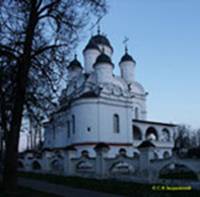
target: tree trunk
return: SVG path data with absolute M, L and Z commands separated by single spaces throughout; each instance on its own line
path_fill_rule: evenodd
M 13 108 L 12 113 L 12 118 L 11 127 L 6 140 L 6 149 L 4 166 L 3 181 L 4 189 L 7 193 L 16 192 L 17 186 L 17 174 L 18 154 L 19 134 L 20 132 L 23 113 L 23 110 L 26 92 L 26 88 L 29 70 L 31 62 L 31 56 L 32 44 L 34 33 L 35 28 L 37 21 L 36 0 L 30 1 L 31 5 L 29 19 L 27 26 L 23 54 L 19 60 L 17 65 L 18 69 L 16 80 L 16 88 L 14 94 L 15 99 Z
M 37 134 L 38 136 L 37 132 L 38 134 L 38 129 L 37 124 L 34 129 L 34 148 L 36 151 L 37 147 Z
M 30 148 L 32 151 L 33 147 L 33 132 L 32 121 L 30 117 L 29 120 L 29 126 L 30 140 Z

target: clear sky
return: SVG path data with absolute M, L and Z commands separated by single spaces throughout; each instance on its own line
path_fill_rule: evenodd
M 129 39 L 128 46 L 129 52 L 137 62 L 136 69 L 136 80 L 140 82 L 149 93 L 147 100 L 148 119 L 150 120 L 189 124 L 194 128 L 200 128 L 200 58 L 200 0 L 109 0 L 109 13 L 101 20 L 101 29 L 108 37 L 114 49 L 113 61 L 115 64 L 115 73 L 119 75 L 118 63 L 124 52 L 124 47 L 122 42 L 126 35 Z M 81 52 L 90 35 L 88 32 L 88 37 L 83 40 L 77 52 Z M 79 58 L 81 58 L 79 53 Z

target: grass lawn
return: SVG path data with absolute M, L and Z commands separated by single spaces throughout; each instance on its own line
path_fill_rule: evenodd
M 12 197 L 10 196 L 14 197 L 12 196 L 19 197 L 60 197 L 56 195 L 55 195 L 42 192 L 37 191 L 30 189 L 22 187 L 19 187 L 17 193 L 18 194 L 13 195 L 15 194 L 9 194 L 9 195 L 4 193 L 2 190 L 2 187 L 0 182 L 0 197 Z
M 161 173 L 160 178 L 171 179 L 184 179 L 195 180 L 197 181 L 198 179 L 195 173 L 188 171 L 190 172 L 179 172 L 173 171 L 168 173 L 162 174 Z
M 172 196 L 176 197 L 193 196 L 200 196 L 200 192 L 198 191 L 193 190 L 189 191 L 176 191 L 172 192 L 166 191 L 156 191 L 152 190 L 153 185 L 141 184 L 130 182 L 124 182 L 113 180 L 103 180 L 89 179 L 77 177 L 68 177 L 53 175 L 46 174 L 24 173 L 19 173 L 19 176 L 27 178 L 42 180 L 53 183 L 60 184 L 72 187 L 79 188 L 83 188 L 91 190 L 99 191 L 109 193 L 116 194 L 120 194 L 126 196 L 131 196 L 138 197 L 136 196 L 144 197 L 148 196 L 149 197 L 157 197 L 162 196 L 167 197 Z

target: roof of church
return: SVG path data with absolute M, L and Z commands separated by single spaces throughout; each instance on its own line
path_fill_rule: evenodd
M 151 141 L 147 140 L 143 141 L 137 148 L 142 148 L 155 147 L 155 146 Z
M 85 51 L 89 49 L 93 49 L 100 50 L 96 43 L 94 41 L 90 40 L 86 46 L 83 51 Z
M 105 45 L 109 47 L 113 50 L 112 46 L 111 46 L 110 42 L 106 36 L 99 34 L 96 35 L 91 37 L 91 38 L 89 42 L 89 43 L 98 44 L 96 45 L 100 44 Z
M 160 125 L 172 127 L 177 127 L 177 125 L 176 124 L 168 123 L 160 122 L 150 121 L 144 120 L 134 119 L 132 120 L 134 124 L 134 122 L 135 122 L 147 124 L 151 124 Z
M 110 57 L 104 53 L 101 53 L 97 58 L 95 63 L 94 66 L 99 63 L 108 63 L 112 65 L 113 65 L 113 64 Z
M 81 63 L 77 60 L 76 55 L 74 59 L 74 60 L 71 61 L 68 67 L 68 68 L 72 67 L 71 68 L 79 67 L 77 68 L 82 68 Z
M 120 61 L 120 63 L 126 61 L 131 61 L 135 63 L 136 63 L 136 62 L 131 55 L 130 55 L 126 52 L 122 57 Z

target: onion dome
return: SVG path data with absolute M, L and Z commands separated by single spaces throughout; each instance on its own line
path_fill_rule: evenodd
M 113 49 L 111 45 L 109 39 L 108 41 L 108 37 L 107 39 L 106 36 L 99 34 L 96 35 L 91 37 L 90 41 L 88 42 L 91 43 L 92 43 L 96 45 L 104 45 L 110 48 L 111 48 L 112 52 L 113 50 Z
M 114 66 L 112 62 L 110 57 L 103 52 L 104 53 L 102 53 L 98 56 L 94 65 L 94 66 L 101 63 L 107 63 L 112 65 L 113 66 Z
M 75 68 L 81 68 L 82 69 L 81 63 L 77 60 L 77 55 L 75 55 L 74 60 L 71 61 L 68 67 L 68 70 L 70 68 L 74 69 Z
M 128 52 L 125 52 L 125 53 L 122 57 L 120 61 L 120 63 L 123 62 L 128 61 L 132 61 L 133 63 L 137 63 L 136 62 L 131 55 L 128 54 Z
M 99 51 L 100 50 L 98 46 L 97 47 L 97 43 L 96 45 L 93 41 L 90 40 L 86 46 L 83 51 L 85 51 L 89 49 L 95 49 Z

